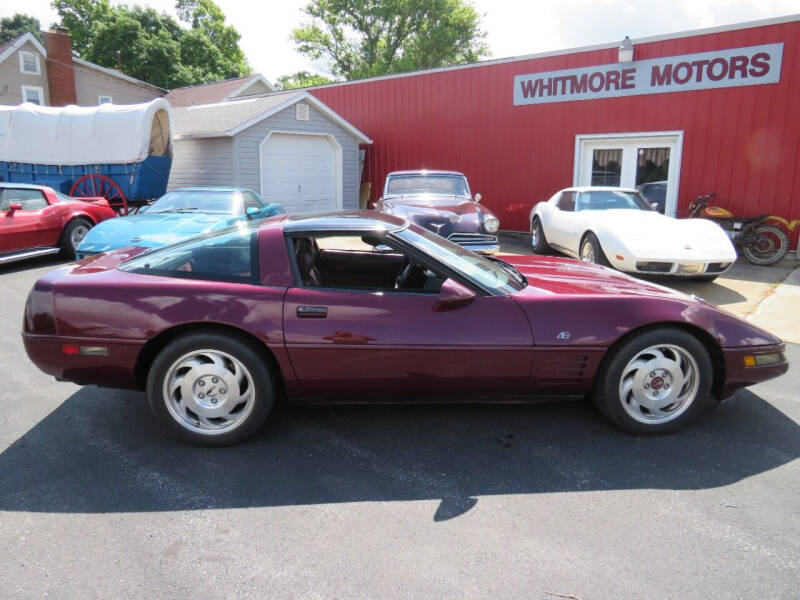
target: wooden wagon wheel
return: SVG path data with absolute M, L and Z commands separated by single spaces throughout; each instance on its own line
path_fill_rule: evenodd
M 111 178 L 103 174 L 94 173 L 82 176 L 75 182 L 70 191 L 70 196 L 81 198 L 92 197 L 104 197 L 109 203 L 110 207 L 119 214 L 124 216 L 128 214 L 128 205 L 127 200 L 120 186 Z

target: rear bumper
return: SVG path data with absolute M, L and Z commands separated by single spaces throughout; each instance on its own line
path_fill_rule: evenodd
M 719 394 L 721 399 L 728 398 L 739 389 L 778 377 L 788 371 L 789 365 L 784 355 L 782 362 L 768 365 L 749 367 L 745 365 L 745 357 L 762 354 L 785 353 L 785 347 L 782 343 L 778 345 L 746 347 L 742 348 L 722 348 L 725 365 L 725 379 Z
M 58 379 L 72 382 L 81 385 L 93 384 L 106 387 L 133 389 L 140 389 L 135 376 L 136 361 L 145 342 L 111 340 L 95 338 L 71 338 L 23 333 L 23 342 L 29 358 L 41 371 Z M 107 348 L 108 354 L 104 356 L 77 354 L 67 354 L 62 350 L 66 344 L 80 347 Z

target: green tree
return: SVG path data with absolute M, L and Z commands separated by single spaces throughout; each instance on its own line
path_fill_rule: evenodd
M 313 21 L 293 30 L 292 37 L 299 52 L 315 59 L 326 58 L 333 73 L 349 80 L 377 75 L 473 62 L 488 55 L 488 48 L 484 42 L 485 34 L 480 25 L 480 18 L 472 5 L 466 0 L 310 0 L 303 10 Z
M 59 24 L 69 29 L 73 39 L 73 50 L 82 58 L 109 68 L 116 68 L 118 54 L 124 73 L 164 88 L 169 88 L 239 77 L 250 71 L 239 45 L 240 36 L 236 29 L 225 22 L 225 16 L 212 0 L 177 0 L 176 7 L 179 19 L 188 25 L 184 27 L 169 14 L 138 5 L 111 5 L 108 0 L 53 0 L 52 4 L 62 20 Z
M 0 19 L 0 44 L 10 41 L 27 32 L 33 33 L 36 38 L 41 42 L 41 35 L 40 31 L 41 27 L 39 20 L 32 16 L 21 13 L 17 13 L 12 16 Z
M 275 84 L 277 88 L 281 90 L 307 87 L 329 83 L 333 81 L 329 78 L 322 75 L 314 74 L 307 71 L 299 71 L 294 74 L 279 76 Z
M 71 35 L 74 53 L 79 57 L 86 58 L 91 46 L 93 36 L 92 31 L 94 27 L 99 26 L 106 21 L 114 10 L 107 0 L 52 0 L 51 5 L 57 12 L 60 18 L 60 22 L 56 24 L 67 28 Z M 110 67 L 116 67 L 116 59 L 113 65 L 102 65 Z
M 190 39 L 182 49 L 182 62 L 188 66 L 203 66 L 206 70 L 205 77 L 200 77 L 203 82 L 242 76 L 249 72 L 244 54 L 239 45 L 241 36 L 233 26 L 226 24 L 224 13 L 212 0 L 177 0 L 176 9 L 180 20 L 192 26 L 186 36 Z M 204 35 L 210 44 L 199 38 Z

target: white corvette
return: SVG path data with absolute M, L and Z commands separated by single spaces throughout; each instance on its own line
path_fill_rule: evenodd
M 565 254 L 585 261 L 613 267 L 625 272 L 676 276 L 711 281 L 730 267 L 736 259 L 737 254 L 728 236 L 716 223 L 702 219 L 677 219 L 657 213 L 637 190 L 605 187 L 572 187 L 559 191 L 547 201 L 536 204 L 530 214 L 531 240 L 534 252 L 543 253 L 551 247 Z

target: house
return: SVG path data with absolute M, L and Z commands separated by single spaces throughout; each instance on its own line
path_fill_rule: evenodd
M 30 33 L 26 33 L 0 46 L 0 105 L 16 105 L 26 101 L 41 105 L 60 106 L 71 104 L 90 106 L 106 103 L 131 104 L 146 102 L 166 95 L 165 90 L 121 73 L 73 56 L 71 38 L 65 28 L 59 28 L 55 31 L 43 32 L 44 46 Z
M 358 145 L 372 143 L 369 138 L 322 102 L 305 91 L 292 90 L 245 98 L 231 98 L 217 102 L 173 108 L 174 157 L 168 188 L 199 185 L 241 186 L 258 191 L 265 200 L 282 202 L 288 212 L 302 212 L 358 208 L 362 153 Z
M 216 82 L 183 87 L 170 90 L 166 97 L 172 107 L 183 107 L 195 105 L 201 105 L 222 102 L 237 98 L 244 98 L 276 91 L 274 87 L 260 74 L 251 74 L 243 77 Z

